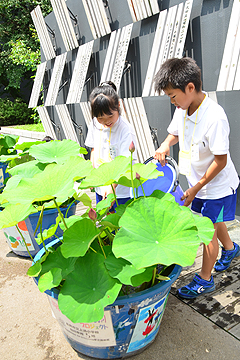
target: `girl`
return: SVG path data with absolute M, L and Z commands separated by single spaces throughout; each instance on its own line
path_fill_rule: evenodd
M 130 156 L 129 147 L 132 141 L 136 145 L 136 137 L 133 128 L 129 122 L 120 115 L 120 105 L 118 95 L 114 89 L 114 85 L 104 82 L 103 84 L 93 89 L 89 99 L 91 106 L 91 110 L 93 119 L 89 127 L 85 145 L 91 148 L 91 160 L 95 168 L 99 167 L 102 163 L 112 161 L 115 157 L 120 155 L 128 157 Z M 114 184 L 118 204 L 125 204 L 130 198 L 130 189 L 121 185 Z M 96 194 L 96 201 L 98 202 L 105 198 L 112 190 L 111 186 L 99 187 L 95 188 Z M 132 155 L 135 162 L 137 159 L 136 149 Z M 115 209 L 116 204 L 112 205 Z

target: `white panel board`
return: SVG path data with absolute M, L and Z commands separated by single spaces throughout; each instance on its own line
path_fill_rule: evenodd
M 69 51 L 77 47 L 78 47 L 78 43 L 71 20 L 67 7 L 65 0 L 50 0 L 59 28 L 63 41 L 67 51 Z
M 144 97 L 149 96 L 149 95 L 151 88 L 154 75 L 156 72 L 156 64 L 159 54 L 159 50 L 162 40 L 164 28 L 167 12 L 167 10 L 163 10 L 165 11 L 160 12 L 156 29 L 152 48 L 149 63 L 147 72 L 143 89 L 142 96 Z
M 46 60 L 50 60 L 56 56 L 50 36 L 43 16 L 41 10 L 40 6 L 39 5 L 31 12 L 31 16 L 36 30 L 40 41 L 41 47 L 42 49 Z
M 96 28 L 95 27 L 94 21 L 93 21 L 91 13 L 91 8 L 90 8 L 88 3 L 87 0 L 82 0 L 83 5 L 85 10 L 89 25 L 94 39 L 97 39 L 98 37 L 98 33 Z
M 80 105 L 87 127 L 89 127 L 90 123 L 92 120 L 91 112 L 90 107 L 90 103 L 88 102 L 81 102 Z
M 66 139 L 70 139 L 78 143 L 79 143 L 74 126 L 72 121 L 67 107 L 66 104 L 62 104 L 60 105 L 56 105 L 55 107 L 65 135 Z
M 113 81 L 116 86 L 117 90 L 118 91 L 121 82 L 122 74 L 125 63 L 127 53 L 129 45 L 132 30 L 133 24 L 128 25 L 121 29 L 122 30 L 118 48 L 114 65 L 113 71 L 111 76 L 111 80 Z
M 75 103 L 79 103 L 81 99 L 82 93 L 84 86 L 88 68 L 93 46 L 94 41 L 91 41 L 79 47 L 77 56 L 74 68 L 72 77 L 66 102 L 68 104 Z
M 37 109 L 38 113 L 44 128 L 46 135 L 49 136 L 54 139 L 57 139 L 53 126 L 48 113 L 47 109 L 43 106 L 38 106 Z
M 40 93 L 43 80 L 47 62 L 43 62 L 37 66 L 37 69 L 35 77 L 33 86 L 29 103 L 29 108 L 33 108 L 37 106 Z
M 68 53 L 63 53 L 55 58 L 55 61 L 51 78 L 46 98 L 45 105 L 46 106 L 48 106 L 55 105 L 62 76 L 66 60 L 67 54 Z
M 189 24 L 190 17 L 192 8 L 193 0 L 187 0 L 185 3 L 183 11 L 183 13 L 180 28 L 178 38 L 175 52 L 174 57 L 181 58 L 182 58 L 184 47 L 185 42 L 188 28 Z
M 236 37 L 237 31 L 239 24 L 240 4 L 239 0 L 234 0 L 234 1 L 230 18 L 228 31 L 226 39 L 224 51 L 222 61 L 217 87 L 217 91 L 222 91 L 226 90 L 227 81 L 229 73 L 230 65 L 236 41 Z

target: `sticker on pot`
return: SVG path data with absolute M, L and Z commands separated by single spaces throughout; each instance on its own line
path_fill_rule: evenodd
M 14 250 L 21 251 L 27 251 L 26 247 L 23 240 L 15 226 L 13 226 L 8 228 L 2 229 L 4 230 L 4 234 L 7 240 L 9 246 L 14 252 Z M 23 236 L 27 246 L 28 246 L 29 251 L 35 250 L 35 249 L 28 231 L 25 221 L 18 222 L 18 226 Z
M 98 347 L 102 347 L 115 346 L 116 342 L 113 327 L 111 315 L 111 311 L 105 311 L 103 319 L 97 322 L 89 323 L 74 323 L 69 320 L 59 309 L 57 300 L 49 296 L 48 297 L 49 300 L 53 314 L 53 315 L 59 323 L 62 329 L 66 336 L 74 341 L 84 344 L 85 346 Z
M 132 337 L 128 348 L 127 353 L 140 349 L 144 347 L 154 339 L 157 334 L 168 297 L 168 294 L 161 299 L 154 303 L 149 306 L 145 307 L 140 310 L 139 315 Z
M 0 168 L 0 188 L 4 186 L 4 176 L 2 168 Z

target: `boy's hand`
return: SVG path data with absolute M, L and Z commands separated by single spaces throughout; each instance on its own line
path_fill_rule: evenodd
M 197 192 L 194 188 L 193 186 L 192 188 L 190 188 L 186 190 L 181 198 L 182 202 L 184 199 L 185 201 L 183 205 L 184 206 L 189 206 L 191 204 L 195 197 L 197 193 Z
M 162 166 L 164 166 L 166 162 L 165 156 L 170 155 L 170 149 L 169 145 L 164 142 L 163 142 L 160 147 L 156 150 L 154 157 L 156 159 L 160 162 Z

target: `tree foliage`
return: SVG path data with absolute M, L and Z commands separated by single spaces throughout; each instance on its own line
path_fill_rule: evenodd
M 23 78 L 30 79 L 33 74 L 36 70 L 36 66 L 40 61 L 40 45 L 37 34 L 32 21 L 31 12 L 37 5 L 40 5 L 43 15 L 45 16 L 52 11 L 50 0 L 1 0 L 0 5 L 0 83 L 2 86 L 2 94 L 10 94 L 14 99 L 20 97 L 20 86 Z

